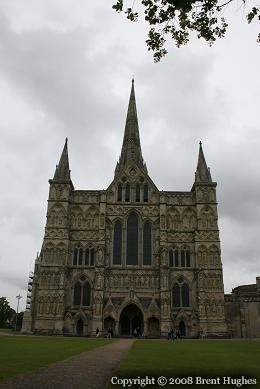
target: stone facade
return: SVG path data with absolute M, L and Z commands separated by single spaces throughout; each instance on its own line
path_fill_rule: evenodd
M 224 294 L 217 211 L 216 184 L 212 179 L 200 144 L 198 162 L 194 184 L 189 192 L 160 191 L 149 177 L 142 155 L 139 134 L 134 88 L 132 84 L 121 155 L 115 170 L 114 180 L 106 190 L 75 190 L 70 175 L 67 144 L 67 140 L 50 186 L 45 234 L 40 255 L 36 258 L 30 310 L 25 315 L 24 330 L 36 333 L 94 335 L 97 328 L 105 335 L 110 328 L 115 335 L 132 335 L 135 329 L 147 336 L 164 336 L 172 328 L 184 336 L 197 337 L 202 329 L 210 336 L 225 336 Z
M 260 338 L 260 277 L 256 277 L 256 284 L 246 285 L 242 285 L 237 287 L 233 289 L 231 294 L 225 294 L 225 310 L 228 333 L 229 337 L 248 338 Z

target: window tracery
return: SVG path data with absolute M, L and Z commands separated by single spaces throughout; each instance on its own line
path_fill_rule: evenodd
M 173 307 L 190 307 L 189 288 L 187 284 L 183 279 L 182 281 L 178 281 L 178 283 L 175 283 L 172 289 L 172 303 Z
M 81 281 L 83 282 L 77 281 L 74 286 L 73 295 L 73 305 L 78 306 L 90 306 L 91 300 L 91 287 L 88 281 Z

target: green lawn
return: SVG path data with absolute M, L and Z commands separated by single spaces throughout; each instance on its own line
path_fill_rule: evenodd
M 12 329 L 8 328 L 0 328 L 0 332 L 11 333 L 13 332 Z
M 101 346 L 111 343 L 111 340 L 99 339 L 72 338 L 20 336 L 0 336 L 0 382 L 4 379 L 42 367 L 46 366 L 51 363 L 57 361 L 62 360 L 70 356 Z
M 243 375 L 247 377 L 257 378 L 257 385 L 243 385 L 243 387 L 249 387 L 260 388 L 260 342 L 254 341 L 231 341 L 189 340 L 175 342 L 158 340 L 138 340 L 134 344 L 130 351 L 117 369 L 113 372 L 113 376 L 134 378 L 139 376 L 143 377 L 147 376 L 154 377 L 164 376 L 168 377 L 194 377 L 199 376 L 205 378 L 209 378 L 220 377 L 220 384 L 214 385 L 214 380 L 207 384 L 199 385 L 198 384 L 182 385 L 177 382 L 173 385 L 167 385 L 162 387 L 166 388 L 181 387 L 197 388 L 201 387 L 236 388 L 237 386 L 222 385 L 223 381 L 223 376 L 241 377 Z M 118 388 L 123 386 L 117 385 L 111 385 L 110 387 Z M 154 388 L 160 386 L 153 385 L 148 388 Z M 142 387 L 139 385 L 133 387 Z

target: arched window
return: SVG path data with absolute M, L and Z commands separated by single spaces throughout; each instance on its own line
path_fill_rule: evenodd
M 173 250 L 170 250 L 169 253 L 169 266 L 172 267 L 173 267 Z
M 126 264 L 129 265 L 137 265 L 138 263 L 138 219 L 136 214 L 135 213 L 131 213 L 128 218 L 127 223 L 127 243 L 126 260 Z
M 95 258 L 95 252 L 94 248 L 91 248 L 90 251 L 90 266 L 94 266 Z
M 79 249 L 78 264 L 80 266 L 82 266 L 82 261 L 83 253 L 83 249 L 81 248 Z
M 186 265 L 187 267 L 191 267 L 191 254 L 189 250 L 187 250 L 186 253 Z
M 125 202 L 129 202 L 130 200 L 130 185 L 131 184 L 127 183 L 125 189 Z
M 174 251 L 175 263 L 175 267 L 179 267 L 179 251 L 177 249 Z
M 77 264 L 78 252 L 78 248 L 75 248 L 73 254 L 73 265 L 76 266 Z
M 140 184 L 138 183 L 137 182 L 136 187 L 135 200 L 136 202 L 140 202 Z
M 152 255 L 151 248 L 151 223 L 148 221 L 147 220 L 144 224 L 143 233 L 143 264 L 146 265 L 151 265 L 151 259 Z
M 189 305 L 189 288 L 185 282 L 182 286 L 182 306 L 184 307 L 188 307 Z
M 120 221 L 116 221 L 115 225 L 114 226 L 114 230 L 113 249 L 113 264 L 116 265 L 120 265 L 122 262 L 122 226 Z
M 89 283 L 87 281 L 83 286 L 83 306 L 90 306 L 91 294 L 91 288 Z
M 74 287 L 74 305 L 81 305 L 81 286 L 80 282 L 77 282 Z
M 183 250 L 181 250 L 181 267 L 185 267 L 185 251 Z
M 121 183 L 118 184 L 117 195 L 117 201 L 121 202 L 122 200 L 122 187 Z
M 181 298 L 180 293 L 180 286 L 177 284 L 175 284 L 172 290 L 172 303 L 174 307 L 180 307 L 181 305 L 180 296 Z
M 146 184 L 144 185 L 144 189 L 143 196 L 144 202 L 148 202 L 148 185 Z
M 173 307 L 189 307 L 189 288 L 187 284 L 185 283 L 181 284 L 177 284 L 177 283 L 173 286 L 172 291 L 172 301 Z
M 89 248 L 86 248 L 85 253 L 85 265 L 88 266 L 89 266 Z

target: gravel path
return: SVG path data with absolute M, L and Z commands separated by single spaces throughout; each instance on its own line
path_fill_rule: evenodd
M 99 347 L 91 351 L 82 353 L 51 365 L 49 366 L 13 379 L 0 383 L 0 388 L 9 389 L 73 389 L 93 389 L 103 389 L 111 376 L 113 370 L 131 347 L 134 341 L 133 339 L 122 339 L 108 345 Z

